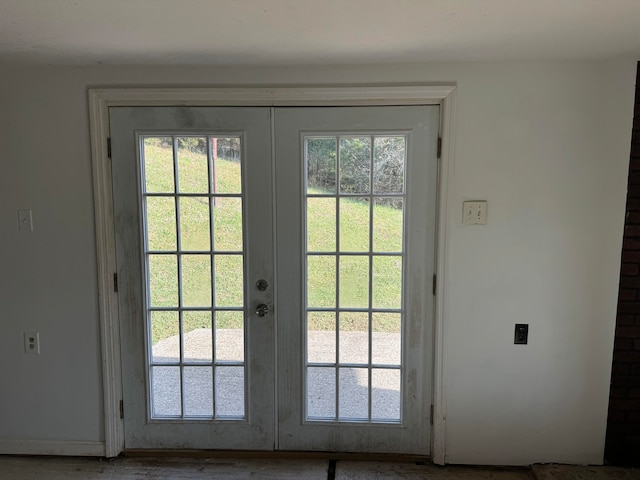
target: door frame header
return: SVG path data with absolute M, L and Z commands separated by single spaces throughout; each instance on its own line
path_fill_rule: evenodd
M 452 85 L 388 86 L 309 87 L 220 87 L 198 88 L 123 88 L 89 89 L 90 104 L 97 102 L 105 102 L 108 106 L 295 106 L 371 106 L 440 104 L 451 96 L 457 87 Z
M 119 455 L 124 447 L 124 425 L 121 417 L 122 381 L 117 294 L 114 290 L 114 276 L 116 272 L 115 233 L 111 168 L 108 149 L 109 127 L 109 107 L 124 106 L 372 106 L 440 104 L 440 133 L 442 145 L 438 177 L 438 229 L 436 241 L 436 265 L 439 286 L 446 285 L 447 260 L 446 253 L 449 228 L 447 224 L 452 192 L 455 105 L 456 91 L 455 83 L 415 85 L 291 87 L 204 87 L 103 88 L 89 89 L 88 93 L 96 239 L 103 386 L 105 455 L 111 457 Z M 433 379 L 431 455 L 432 461 L 437 464 L 445 464 L 445 420 L 446 416 L 444 382 L 445 365 L 444 346 L 446 323 L 445 300 L 446 288 L 439 287 L 435 294 Z

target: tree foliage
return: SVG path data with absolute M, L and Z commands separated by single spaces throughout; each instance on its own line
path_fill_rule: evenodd
M 239 161 L 241 153 L 240 146 L 240 137 L 219 137 L 214 140 L 216 140 L 216 152 L 217 157 L 232 161 Z M 208 139 L 213 140 L 211 137 L 178 137 L 177 140 L 179 149 L 183 149 L 198 154 L 207 154 L 208 145 L 207 144 Z M 170 147 L 171 138 L 168 136 L 168 142 Z
M 306 149 L 308 186 L 327 192 L 336 192 L 337 172 L 337 163 L 339 163 L 339 193 L 354 194 L 368 194 L 372 191 L 376 194 L 399 194 L 404 192 L 405 146 L 405 138 L 400 136 L 382 136 L 374 137 L 341 137 L 338 142 L 337 137 L 311 138 L 307 140 Z M 401 207 L 401 199 L 387 198 L 380 203 Z

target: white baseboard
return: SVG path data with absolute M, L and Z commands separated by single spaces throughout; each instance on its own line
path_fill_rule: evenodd
M 4 439 L 0 438 L 0 454 L 25 455 L 48 455 L 71 456 L 89 456 L 104 457 L 106 451 L 104 442 L 93 442 L 54 440 L 30 440 L 26 439 L 22 440 Z

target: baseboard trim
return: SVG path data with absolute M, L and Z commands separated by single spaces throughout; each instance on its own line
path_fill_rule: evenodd
M 104 457 L 106 452 L 105 443 L 101 442 L 68 441 L 62 440 L 31 440 L 27 439 L 21 440 L 4 439 L 0 438 L 0 454 L 19 455 L 44 455 L 67 456 L 87 456 Z

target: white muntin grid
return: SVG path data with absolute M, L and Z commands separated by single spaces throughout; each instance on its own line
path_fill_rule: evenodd
M 408 135 L 404 132 L 376 132 L 375 134 L 351 133 L 327 134 L 307 134 L 303 136 L 304 156 L 304 180 L 305 184 L 304 205 L 305 245 L 304 278 L 309 278 L 308 258 L 326 256 L 335 257 L 335 298 L 333 307 L 321 307 L 309 305 L 309 290 L 308 279 L 305 284 L 304 301 L 305 307 L 304 384 L 304 417 L 307 422 L 322 422 L 394 424 L 402 423 L 402 395 L 404 380 L 403 353 L 404 333 L 404 274 L 406 270 L 405 239 L 404 227 L 406 200 L 406 158 Z M 400 192 L 379 192 L 374 190 L 375 138 L 400 137 L 404 143 L 402 168 L 403 174 L 402 188 Z M 360 138 L 368 138 L 369 153 L 368 191 L 356 193 L 341 192 L 341 139 Z M 392 199 L 399 199 L 402 203 L 402 224 L 400 228 L 402 234 L 401 251 L 374 251 L 374 212 L 377 199 Z M 315 198 L 335 198 L 335 248 L 330 251 L 310 251 L 308 241 L 308 200 Z M 341 211 L 340 202 L 345 199 L 364 200 L 368 207 L 368 251 L 342 251 L 340 234 L 341 228 Z M 335 192 L 309 193 L 308 152 L 308 140 L 332 140 L 335 146 L 335 161 L 333 165 L 335 173 Z M 340 261 L 344 258 L 368 258 L 368 304 L 366 308 L 342 307 L 340 302 L 341 280 Z M 402 266 L 400 276 L 401 286 L 400 305 L 396 308 L 374 308 L 374 259 L 384 257 L 398 257 Z M 399 314 L 400 318 L 400 333 L 398 338 L 400 353 L 400 363 L 373 363 L 373 316 L 377 313 Z M 365 313 L 368 319 L 367 336 L 367 363 L 341 361 L 340 344 L 341 340 L 340 313 Z M 334 314 L 335 326 L 335 359 L 331 362 L 309 361 L 309 313 L 325 312 Z M 343 415 L 341 411 L 341 372 L 348 372 L 348 369 L 366 369 L 367 381 L 367 416 Z M 399 378 L 399 391 L 397 395 L 397 415 L 386 417 L 374 417 L 373 412 L 373 370 L 397 371 Z M 309 387 L 310 369 L 325 369 L 333 371 L 334 387 L 333 415 L 311 415 L 309 411 Z
M 246 420 L 246 352 L 242 353 L 242 361 L 217 359 L 217 312 L 238 312 L 245 314 L 244 285 L 244 250 L 244 192 L 222 193 L 215 191 L 214 175 L 216 175 L 212 147 L 213 139 L 234 138 L 240 139 L 240 161 L 242 166 L 242 136 L 235 133 L 197 134 L 160 133 L 138 134 L 141 202 L 143 225 L 143 233 L 147 354 L 147 391 L 149 420 Z M 184 192 L 180 191 L 179 152 L 178 140 L 188 138 L 205 139 L 207 146 L 207 192 Z M 170 139 L 172 147 L 173 175 L 173 191 L 161 192 L 148 192 L 145 168 L 145 139 Z M 181 199 L 206 199 L 209 225 L 209 250 L 183 250 L 182 245 Z M 242 250 L 216 250 L 214 214 L 216 203 L 219 198 L 236 198 L 240 200 L 241 206 Z M 147 211 L 147 201 L 151 198 L 173 199 L 175 216 L 175 249 L 153 250 L 149 248 L 149 225 Z M 242 305 L 232 306 L 220 306 L 216 304 L 216 257 L 223 255 L 238 256 L 242 259 Z M 208 305 L 196 306 L 184 306 L 183 263 L 186 256 L 191 258 L 208 257 L 211 294 Z M 204 312 L 210 314 L 211 326 L 211 345 L 210 360 L 190 360 L 185 357 L 184 315 L 190 312 Z M 152 316 L 154 312 L 175 312 L 178 317 L 178 355 L 169 360 L 156 361 L 153 354 L 152 341 Z M 175 265 L 177 304 L 152 305 L 150 263 L 151 258 L 173 258 Z M 210 388 L 211 404 L 199 410 L 207 409 L 210 413 L 188 414 L 187 402 L 194 394 L 186 388 L 186 373 L 196 369 L 209 370 L 210 382 L 204 382 Z M 217 392 L 217 378 L 223 369 L 241 371 L 242 392 L 235 392 L 236 413 L 220 412 L 216 400 L 223 392 Z M 168 374 L 172 370 L 177 379 L 169 380 L 179 385 L 178 400 L 173 399 L 170 412 L 156 412 L 159 401 L 154 394 L 157 377 Z M 241 185 L 243 185 L 244 170 L 241 165 Z M 197 394 L 208 396 L 204 391 Z

